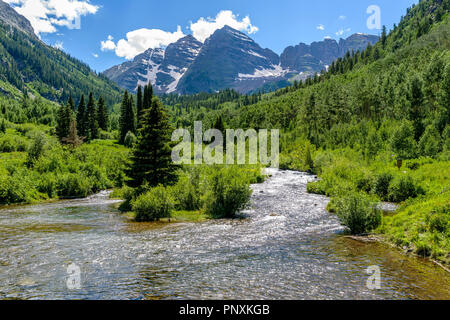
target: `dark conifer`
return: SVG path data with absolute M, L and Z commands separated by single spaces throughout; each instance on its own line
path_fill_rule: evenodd
M 137 95 L 137 101 L 136 105 L 137 107 L 137 127 L 139 128 L 141 127 L 140 122 L 141 122 L 140 120 L 142 115 L 143 107 L 143 96 L 142 87 L 140 86 L 138 86 Z
M 177 176 L 176 171 L 178 167 L 172 162 L 171 153 L 172 147 L 171 136 L 172 130 L 167 112 L 160 101 L 154 97 L 151 108 L 144 111 L 142 119 L 142 127 L 139 131 L 138 140 L 134 147 L 131 162 L 132 163 L 127 173 L 130 178 L 128 185 L 135 188 L 147 183 L 150 188 L 160 184 L 165 185 L 170 185 L 177 181 Z
M 93 95 L 92 91 L 89 95 L 88 105 L 87 107 L 88 129 L 88 133 L 87 137 L 88 141 L 93 140 L 98 138 L 99 134 L 99 129 L 97 117 L 98 113 L 97 114 L 96 104 Z
M 98 111 L 97 117 L 98 125 L 101 130 L 107 131 L 108 129 L 108 125 L 109 119 L 108 112 L 105 101 L 104 100 L 101 96 L 98 101 Z
M 72 118 L 72 112 L 70 104 L 68 102 L 68 104 L 64 106 L 60 106 L 59 110 L 58 111 L 58 117 L 57 122 L 56 133 L 60 142 L 63 142 L 63 139 L 67 137 L 69 134 L 71 118 Z
M 82 95 L 78 107 L 76 120 L 78 133 L 83 138 L 87 137 L 87 116 L 85 102 L 84 95 Z

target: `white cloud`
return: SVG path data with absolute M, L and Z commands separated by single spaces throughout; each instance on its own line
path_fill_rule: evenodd
M 346 20 L 347 17 L 344 15 L 340 15 L 339 18 L 339 20 Z
M 107 39 L 108 40 L 102 41 L 101 42 L 101 50 L 103 51 L 114 50 L 116 49 L 116 45 L 115 44 L 112 40 L 113 40 L 113 38 L 110 34 Z
M 94 58 L 98 58 L 100 56 L 98 54 L 94 53 L 92 53 L 92 54 Z
M 324 25 L 320 24 L 316 27 L 318 30 L 323 30 L 321 31 L 325 30 L 325 29 Z
M 79 23 L 79 19 L 84 16 L 97 13 L 99 6 L 90 4 L 90 0 L 4 0 L 8 3 L 11 4 L 16 11 L 27 18 L 33 27 L 36 34 L 45 33 L 53 33 L 57 31 L 56 26 L 65 26 L 72 29 L 80 27 Z
M 190 29 L 197 40 L 203 42 L 217 30 L 222 28 L 227 25 L 235 29 L 240 31 L 244 31 L 250 34 L 256 33 L 260 29 L 252 24 L 248 15 L 241 20 L 239 20 L 239 17 L 229 10 L 221 10 L 215 18 L 201 18 L 195 22 L 190 22 Z
M 115 42 L 112 36 L 108 36 L 108 38 L 100 43 L 102 51 L 115 51 L 116 55 L 129 60 L 133 59 L 137 55 L 142 53 L 148 49 L 154 49 L 164 47 L 177 41 L 185 36 L 180 25 L 175 32 L 169 32 L 158 29 L 148 29 L 144 28 L 128 32 L 125 39 L 121 39 Z M 249 17 L 247 16 L 240 20 L 232 11 L 220 11 L 215 18 L 201 18 L 195 22 L 190 22 L 190 27 L 187 27 L 192 33 L 195 38 L 203 42 L 217 30 L 222 28 L 226 25 L 238 30 L 253 34 L 259 30 L 256 26 L 252 25 Z
M 134 58 L 134 57 L 150 48 L 154 49 L 166 46 L 177 41 L 186 35 L 181 30 L 179 25 L 176 32 L 168 32 L 158 29 L 145 29 L 145 28 L 132 31 L 127 33 L 126 38 L 128 39 L 121 39 L 116 43 L 113 42 L 113 37 L 109 35 L 107 40 L 101 42 L 101 51 L 110 51 L 115 50 L 116 55 L 129 60 Z
M 329 36 L 325 36 L 324 39 L 326 40 L 330 40 L 333 38 Z

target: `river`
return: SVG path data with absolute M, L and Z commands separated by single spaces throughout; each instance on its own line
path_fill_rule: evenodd
M 233 220 L 214 220 L 201 223 L 139 224 L 130 222 L 115 209 L 116 201 L 109 200 L 108 193 L 104 192 L 86 199 L 36 205 L 4 208 L 0 210 L 0 298 L 5 299 L 450 299 L 450 274 L 428 261 L 404 255 L 396 249 L 381 243 L 362 243 L 342 236 L 343 229 L 336 218 L 325 210 L 327 198 L 306 193 L 306 184 L 314 178 L 300 172 L 272 171 L 273 176 L 262 184 L 253 186 L 252 207 L 243 213 L 245 218 Z M 381 273 L 381 289 L 369 290 L 366 284 L 369 275 L 366 271 L 369 266 L 378 266 Z M 73 263 L 81 270 L 79 289 L 67 286 L 68 268 Z

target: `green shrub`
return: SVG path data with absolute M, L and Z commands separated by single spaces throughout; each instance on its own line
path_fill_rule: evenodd
M 426 157 L 422 157 L 418 159 L 413 159 L 405 161 L 404 164 L 405 167 L 411 170 L 417 170 L 424 165 L 433 163 L 433 159 L 431 158 Z
M 128 132 L 125 137 L 124 141 L 124 145 L 129 148 L 132 148 L 135 143 L 137 142 L 137 138 L 136 137 L 132 132 Z
M 192 211 L 200 209 L 202 205 L 200 197 L 201 193 L 200 188 L 200 172 L 194 168 L 185 173 L 180 176 L 179 180 L 172 190 L 173 195 L 176 202 L 176 206 L 177 210 L 183 210 Z
M 158 186 L 149 190 L 148 192 L 140 196 L 134 201 L 132 201 L 132 209 L 136 216 L 136 221 L 141 222 L 146 222 L 157 221 L 163 218 L 170 218 L 173 210 L 174 205 L 173 200 L 170 194 L 166 188 L 162 186 Z
M 448 217 L 446 218 L 443 213 L 441 214 L 433 214 L 428 217 L 428 223 L 430 231 L 434 231 L 438 232 L 443 233 L 447 231 L 449 222 L 448 223 L 449 218 Z
M 415 249 L 415 253 L 420 256 L 424 257 L 428 257 L 430 256 L 432 252 L 432 248 L 431 247 L 428 243 L 424 241 L 419 240 L 415 242 L 414 243 Z
M 426 129 L 418 144 L 418 148 L 421 155 L 427 157 L 434 157 L 438 154 L 441 149 L 441 145 L 440 142 L 441 138 L 439 133 L 433 125 L 429 125 Z
M 404 160 L 414 158 L 416 151 L 417 145 L 414 139 L 414 128 L 411 122 L 407 121 L 403 121 L 401 125 L 396 129 L 391 139 L 391 146 L 392 150 L 396 153 L 398 157 Z
M 313 194 L 323 195 L 327 195 L 327 192 L 322 181 L 314 181 L 316 182 L 311 182 L 307 184 L 307 192 Z
M 47 144 L 47 140 L 45 136 L 42 132 L 38 132 L 34 137 L 28 149 L 27 161 L 27 165 L 28 167 L 32 167 L 37 160 L 41 157 L 44 152 L 45 145 Z
M 27 141 L 23 138 L 19 136 L 7 134 L 1 137 L 0 138 L 0 152 L 22 152 L 26 151 L 28 146 Z
M 210 176 L 209 187 L 208 185 L 209 191 L 207 194 L 205 202 L 205 209 L 208 214 L 215 218 L 234 218 L 237 213 L 245 207 L 249 200 L 252 192 L 249 183 L 242 177 L 239 174 L 235 169 L 229 168 L 218 170 Z
M 120 188 L 116 189 L 114 189 L 110 196 L 110 198 L 114 199 L 118 199 L 125 200 L 119 205 L 119 210 L 123 212 L 128 212 L 132 211 L 131 201 L 134 199 L 136 195 L 136 191 L 132 188 L 125 185 Z
M 362 195 L 353 193 L 339 199 L 334 202 L 336 213 L 342 224 L 348 228 L 352 234 L 365 234 L 377 228 L 381 223 L 382 215 L 377 203 Z
M 73 197 L 82 198 L 87 197 L 92 191 L 88 178 L 78 173 L 68 173 L 58 176 L 58 182 L 57 180 L 58 190 L 58 196 L 62 198 L 75 198 Z
M 11 175 L 5 172 L 0 173 L 0 204 L 29 203 L 38 198 L 37 192 L 33 185 L 32 181 L 28 175 L 27 176 L 27 171 L 22 168 L 18 169 Z
M 374 182 L 373 189 L 373 193 L 380 197 L 381 199 L 386 200 L 388 199 L 389 189 L 390 184 L 393 179 L 394 178 L 392 174 L 385 172 L 386 173 L 382 173 L 377 176 Z
M 49 198 L 53 198 L 57 197 L 58 193 L 58 185 L 57 180 L 54 174 L 52 173 L 48 173 L 41 175 L 37 185 L 37 190 L 42 193 L 46 194 Z
M 368 193 L 371 191 L 373 184 L 374 177 L 370 174 L 365 173 L 360 177 L 358 178 L 356 182 L 356 186 L 357 190 L 362 191 Z
M 401 176 L 394 179 L 391 183 L 389 187 L 389 201 L 393 202 L 398 203 L 402 202 L 410 198 L 415 198 L 420 195 L 425 194 L 424 190 L 414 182 L 414 180 L 409 176 Z
M 99 133 L 99 139 L 102 140 L 115 140 L 117 138 L 115 134 L 113 132 L 103 131 L 105 130 L 100 130 Z

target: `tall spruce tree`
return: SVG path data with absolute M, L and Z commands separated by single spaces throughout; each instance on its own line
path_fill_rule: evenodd
M 128 132 L 135 134 L 137 133 L 136 126 L 136 122 L 134 110 L 134 101 L 132 95 L 125 91 L 121 107 L 121 112 L 119 122 L 120 129 L 119 132 L 119 141 L 122 145 Z
M 69 128 L 69 132 L 68 136 L 63 139 L 63 143 L 64 143 L 72 147 L 72 148 L 76 148 L 77 147 L 83 143 L 83 139 L 78 136 L 77 129 L 77 124 L 75 119 L 73 118 L 75 117 L 71 117 L 70 127 Z
M 151 84 L 149 84 L 144 87 L 143 110 L 148 109 L 151 107 L 153 98 L 153 89 Z
M 82 138 L 86 138 L 87 136 L 88 130 L 87 119 L 87 115 L 85 102 L 84 95 L 82 95 L 78 107 L 76 120 L 78 133 Z
M 60 106 L 58 113 L 56 132 L 57 135 L 60 142 L 63 142 L 63 139 L 67 137 L 69 135 L 71 118 L 72 118 L 72 111 L 70 103 L 69 102 L 64 106 Z
M 223 137 L 223 149 L 225 153 L 227 143 L 226 138 L 226 134 L 225 125 L 223 119 L 221 115 L 219 115 L 216 119 L 213 124 L 212 129 L 216 129 L 220 131 L 222 133 Z
M 105 131 L 109 130 L 108 129 L 108 127 L 109 117 L 108 112 L 105 101 L 104 100 L 101 96 L 98 101 L 98 110 L 97 119 L 99 128 Z
M 122 101 L 120 114 L 119 125 L 119 143 L 123 144 L 125 139 L 126 133 L 127 135 L 128 130 L 127 117 L 126 119 L 127 113 L 127 107 L 129 99 L 129 96 L 128 91 L 125 91 Z
M 141 119 L 143 108 L 143 96 L 142 87 L 140 86 L 138 86 L 137 95 L 137 105 L 136 103 L 137 109 L 137 124 L 138 130 L 141 126 Z
M 97 117 L 97 112 L 95 100 L 93 96 L 93 95 L 92 91 L 89 95 L 87 110 L 88 135 L 87 136 L 88 141 L 93 140 L 98 138 L 99 133 L 99 129 Z
M 72 94 L 70 94 L 68 102 L 68 104 L 71 110 L 74 112 L 76 111 L 75 106 L 74 100 L 73 99 Z
M 137 134 L 136 119 L 135 111 L 135 107 L 134 100 L 132 95 L 130 95 L 129 98 L 129 100 L 127 108 L 127 116 L 129 120 L 129 132 L 133 133 L 135 135 Z
M 387 30 L 385 25 L 383 25 L 382 30 L 381 38 L 380 39 L 382 46 L 382 47 L 384 50 L 386 46 L 387 36 Z
M 165 185 L 170 185 L 176 182 L 177 178 L 176 170 L 179 168 L 172 161 L 171 157 L 172 147 L 171 136 L 172 130 L 167 112 L 158 98 L 154 98 L 152 102 L 152 106 L 144 111 L 142 119 L 142 127 L 139 131 L 138 140 L 133 149 L 131 160 L 131 165 L 127 173 L 130 179 L 128 185 L 135 188 L 142 186 L 145 182 L 150 187 L 154 187 L 160 184 Z

